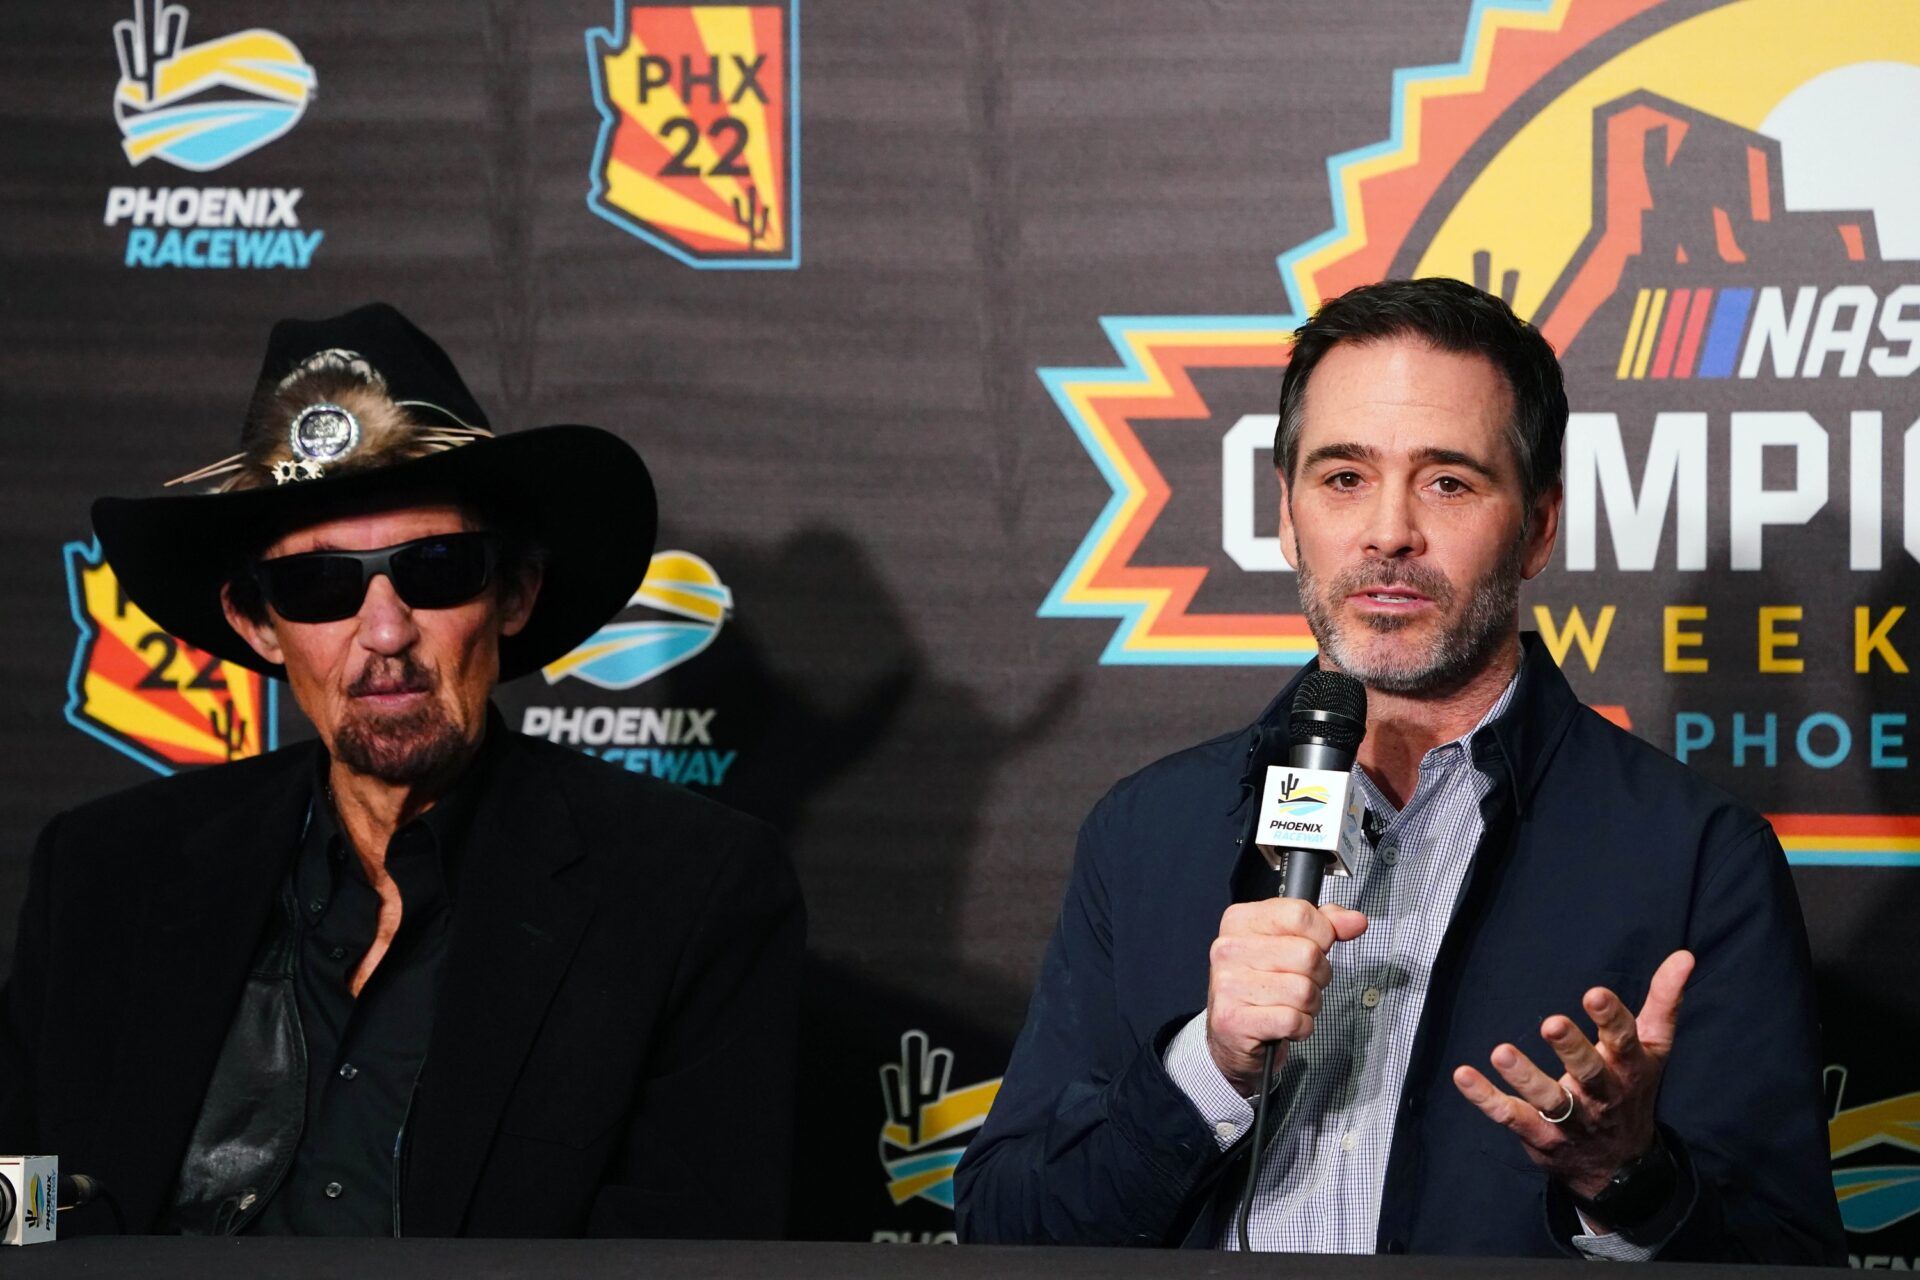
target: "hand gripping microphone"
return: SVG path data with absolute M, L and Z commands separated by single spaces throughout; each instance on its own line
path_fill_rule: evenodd
M 1316 671 L 1306 676 L 1296 691 L 1289 718 L 1289 745 L 1286 765 L 1269 765 L 1255 826 L 1255 842 L 1271 867 L 1284 874 L 1281 896 L 1318 904 L 1325 874 L 1351 874 L 1342 848 L 1361 838 L 1362 812 L 1353 791 L 1351 776 L 1357 749 L 1365 733 L 1366 691 L 1358 680 L 1336 672 Z M 1276 1044 L 1265 1046 L 1246 1181 L 1237 1218 L 1240 1250 L 1251 1252 L 1250 1218 L 1266 1154 L 1269 1104 L 1272 1091 Z
M 1350 780 L 1356 753 L 1366 730 L 1366 690 L 1358 680 L 1336 672 L 1316 671 L 1305 677 L 1297 689 L 1289 718 L 1289 746 L 1286 766 L 1269 766 L 1254 838 L 1270 865 L 1285 872 L 1282 896 L 1318 903 L 1324 874 L 1351 874 L 1342 846 L 1360 838 L 1361 812 Z

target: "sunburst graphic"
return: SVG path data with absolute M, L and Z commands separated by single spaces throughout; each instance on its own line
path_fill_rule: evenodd
M 1707 168 L 1726 167 L 1713 148 L 1737 138 L 1744 154 L 1728 182 L 1702 195 L 1695 252 L 1735 262 L 1745 246 L 1788 225 L 1787 211 L 1823 210 L 1831 251 L 1855 262 L 1871 255 L 1862 217 L 1888 222 L 1881 248 L 1920 256 L 1920 198 L 1903 161 L 1874 176 L 1863 155 L 1906 156 L 1915 125 L 1896 105 L 1920 100 L 1920 9 L 1865 0 L 1738 0 L 1661 19 L 1657 0 L 1476 0 L 1455 62 L 1394 72 L 1388 137 L 1327 160 L 1333 225 L 1276 258 L 1287 310 L 1265 316 L 1121 316 L 1102 319 L 1117 365 L 1039 370 L 1041 381 L 1099 471 L 1110 495 L 1037 611 L 1043 617 L 1111 620 L 1102 664 L 1302 664 L 1316 648 L 1299 614 L 1203 612 L 1208 567 L 1136 562 L 1173 492 L 1139 434 L 1141 423 L 1219 433 L 1222 417 L 1195 388 L 1195 375 L 1222 369 L 1270 369 L 1276 397 L 1293 330 L 1327 298 L 1390 276 L 1450 275 L 1501 295 L 1566 352 L 1619 290 L 1654 195 L 1644 178 L 1705 147 Z M 1717 374 L 1719 309 L 1738 301 L 1696 290 L 1656 317 L 1654 297 L 1626 333 L 1605 334 L 1607 374 L 1634 378 Z M 1920 816 L 1829 814 L 1769 815 L 1795 865 L 1920 866 Z M 1600 709 L 1625 727 L 1626 707 Z
M 1135 565 L 1132 558 L 1167 505 L 1170 488 L 1139 439 L 1135 423 L 1187 419 L 1203 430 L 1216 424 L 1191 379 L 1201 369 L 1271 368 L 1276 391 L 1294 330 L 1325 298 L 1385 275 L 1418 219 L 1462 155 L 1519 97 L 1577 50 L 1651 5 L 1653 0 L 1604 5 L 1563 0 L 1483 0 L 1475 5 L 1457 62 L 1396 72 L 1393 85 L 1393 127 L 1387 140 L 1328 160 L 1334 227 L 1279 256 L 1278 265 L 1291 310 L 1281 315 L 1245 317 L 1108 317 L 1101 322 L 1122 360 L 1121 367 L 1042 369 L 1040 377 L 1113 493 L 1038 611 L 1042 617 L 1110 617 L 1119 621 L 1100 661 L 1111 664 L 1300 665 L 1317 651 L 1303 617 L 1291 613 L 1233 614 L 1195 612 L 1191 607 L 1209 571 L 1204 568 Z

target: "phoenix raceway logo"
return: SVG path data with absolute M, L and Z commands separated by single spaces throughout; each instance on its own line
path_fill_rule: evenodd
M 710 563 L 690 551 L 670 550 L 654 554 L 644 579 L 619 615 L 582 644 L 542 670 L 549 688 L 573 679 L 611 693 L 632 690 L 697 657 L 714 643 L 733 610 L 733 594 Z M 723 750 L 715 743 L 716 708 L 591 705 L 535 705 L 524 709 L 521 732 L 579 748 L 625 768 L 686 785 L 720 786 L 738 756 L 737 750 Z
M 1324 787 L 1316 785 L 1304 785 L 1296 775 L 1289 774 L 1280 780 L 1279 790 L 1275 807 L 1281 812 L 1293 816 L 1311 812 L 1328 804 L 1330 799 Z
M 591 164 L 587 205 L 593 213 L 688 265 L 700 268 L 796 268 L 799 264 L 799 149 L 797 1 L 676 4 L 616 0 L 613 25 L 586 33 L 586 51 L 601 128 Z
M 1829 1134 L 1834 1186 L 1846 1231 L 1857 1236 L 1878 1233 L 1920 1214 L 1920 1092 L 1904 1094 L 1849 1108 L 1844 1107 L 1848 1072 L 1845 1066 L 1831 1065 L 1824 1074 L 1831 1110 Z M 1868 1255 L 1850 1259 L 1855 1267 L 1910 1269 L 1917 1264 L 1907 1259 Z
M 950 1210 L 954 1204 L 953 1173 L 972 1133 L 981 1127 L 1001 1085 L 1000 1077 L 955 1089 L 950 1083 L 954 1054 L 949 1050 L 932 1048 L 928 1034 L 912 1029 L 901 1036 L 901 1060 L 881 1066 L 880 1079 L 886 1118 L 880 1132 L 879 1157 L 888 1179 L 888 1195 L 896 1207 L 917 1198 Z M 893 1235 L 876 1232 L 876 1241 L 893 1242 Z
M 285 135 L 302 118 L 317 86 L 316 73 L 286 36 L 256 28 L 190 45 L 186 41 L 188 9 L 162 0 L 135 0 L 133 18 L 117 21 L 112 29 L 121 72 L 111 100 L 127 161 L 136 168 L 154 159 L 197 174 L 217 170 Z M 123 261 L 127 267 L 232 268 L 306 268 L 325 233 L 302 227 L 297 210 L 301 189 L 255 187 L 115 186 L 108 193 L 103 221 L 109 227 L 128 226 Z
M 37 1230 L 49 1221 L 49 1191 L 46 1178 L 37 1172 L 28 1177 L 23 1208 L 23 1226 L 29 1230 Z
M 1316 648 L 1287 580 L 1271 454 L 1274 402 L 1294 329 L 1326 299 L 1382 277 L 1452 276 L 1500 294 L 1560 351 L 1575 403 L 1565 442 L 1564 571 L 1538 583 L 1530 620 L 1558 662 L 1583 661 L 1611 701 L 1679 674 L 1689 697 L 1660 724 L 1636 724 L 1626 704 L 1597 708 L 1690 762 L 1723 770 L 1795 770 L 1809 795 L 1834 769 L 1904 770 L 1913 731 L 1909 710 L 1755 709 L 1756 673 L 1784 692 L 1794 678 L 1888 680 L 1906 673 L 1920 643 L 1899 630 L 1907 605 L 1854 597 L 1848 574 L 1913 571 L 1920 560 L 1920 435 L 1903 382 L 1920 370 L 1920 190 L 1907 159 L 1920 141 L 1920 8 L 1851 0 L 1476 0 L 1457 62 L 1396 72 L 1387 140 L 1327 160 L 1334 226 L 1278 255 L 1285 313 L 1255 316 L 1108 316 L 1101 320 L 1118 364 L 1039 369 L 1041 381 L 1104 481 L 1107 500 L 1037 611 L 1043 618 L 1101 620 L 1111 627 L 1102 664 L 1302 664 Z M 1799 864 L 1920 865 L 1920 817 L 1846 813 L 1822 790 L 1821 813 L 1772 815 L 1790 857 Z M 1670 576 L 1675 603 L 1648 602 L 1650 573 Z
M 277 747 L 277 684 L 268 677 L 190 646 L 160 629 L 125 595 L 96 542 L 70 542 L 63 547 L 72 616 L 79 633 L 68 683 L 66 717 L 70 724 L 160 774 L 172 774 L 181 768 L 224 763 L 260 754 Z

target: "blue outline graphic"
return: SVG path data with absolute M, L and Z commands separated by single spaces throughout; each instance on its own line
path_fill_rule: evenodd
M 590 189 L 585 200 L 589 211 L 695 269 L 758 270 L 791 270 L 800 267 L 802 186 L 799 96 L 800 68 L 798 45 L 799 0 L 766 0 L 785 5 L 788 38 L 786 100 L 791 221 L 790 248 L 786 257 L 698 257 L 652 231 L 628 215 L 604 203 L 605 187 L 602 176 L 618 115 L 610 106 L 602 79 L 596 41 L 604 43 L 609 53 L 625 47 L 629 41 L 628 6 L 623 0 L 614 0 L 614 20 L 610 29 L 590 28 L 585 32 L 586 53 L 596 108 L 603 119 L 589 173 Z
M 1135 330 L 1199 330 L 1218 332 L 1297 327 L 1301 320 L 1290 316 L 1121 316 L 1099 318 L 1100 325 L 1124 363 L 1119 367 L 1041 368 L 1037 374 L 1112 491 L 1109 500 L 1037 610 L 1037 616 L 1060 618 L 1117 618 L 1121 620 L 1098 659 L 1101 665 L 1245 666 L 1299 666 L 1313 655 L 1253 650 L 1130 650 L 1127 645 L 1143 626 L 1147 606 L 1141 602 L 1073 603 L 1063 598 L 1070 583 L 1074 581 L 1126 501 L 1126 490 L 1108 457 L 1095 440 L 1091 428 L 1073 406 L 1065 388 L 1067 383 L 1097 380 L 1111 382 L 1126 380 L 1144 388 L 1151 380 L 1124 335 Z
M 63 712 L 68 723 L 161 775 L 172 776 L 180 770 L 177 764 L 132 744 L 81 714 L 85 703 L 84 678 L 99 633 L 82 604 L 80 564 L 97 569 L 104 561 L 97 537 L 90 542 L 72 541 L 62 545 L 62 559 L 66 573 L 71 617 L 80 633 L 68 679 L 68 700 Z M 262 751 L 272 751 L 278 748 L 278 681 L 268 678 L 263 681 Z

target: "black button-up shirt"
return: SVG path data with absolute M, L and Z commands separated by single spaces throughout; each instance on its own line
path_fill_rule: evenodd
M 444 961 L 461 850 L 485 763 L 483 750 L 450 792 L 428 812 L 400 828 L 390 839 L 384 865 L 402 897 L 402 922 L 384 957 L 356 999 L 349 985 L 376 936 L 380 899 L 337 821 L 327 783 L 328 758 L 322 753 L 308 822 L 289 878 L 299 932 L 294 981 L 307 1061 L 306 1120 L 292 1166 L 248 1231 L 255 1234 L 390 1235 L 398 1231 L 398 1192 L 404 1128 L 427 1049 Z

